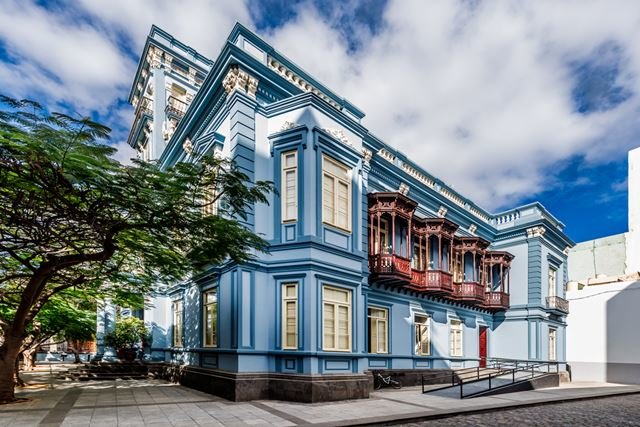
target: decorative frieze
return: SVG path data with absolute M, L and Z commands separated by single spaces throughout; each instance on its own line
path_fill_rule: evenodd
M 444 187 L 442 187 L 440 191 L 442 195 L 449 199 L 460 206 L 464 206 L 465 204 L 464 200 L 459 196 L 454 193 L 450 190 Z
M 223 80 L 223 86 L 228 95 L 230 94 L 235 90 L 246 93 L 249 97 L 255 98 L 258 85 L 258 79 L 252 76 L 246 72 L 240 69 L 236 66 L 232 66 Z
M 405 196 L 409 193 L 410 189 L 410 188 L 407 184 L 403 183 L 401 183 L 399 187 L 398 192 Z
M 340 129 L 324 128 L 323 130 L 328 133 L 335 138 L 345 144 L 350 146 L 354 146 L 353 145 L 342 130 Z
M 529 238 L 542 237 L 546 231 L 545 227 L 541 226 L 537 226 L 535 227 L 529 228 L 525 231 L 527 231 L 527 237 Z
M 417 170 L 407 163 L 402 163 L 402 169 L 411 176 L 417 179 L 417 180 L 431 188 L 434 188 L 435 182 L 431 179 Z
M 362 157 L 365 164 L 369 164 L 373 156 L 373 155 L 372 151 L 365 148 L 363 148 L 362 151 Z
M 297 126 L 297 123 L 289 121 L 285 121 L 280 128 L 279 131 L 283 131 L 291 129 Z
M 328 96 L 306 81 L 275 59 L 269 56 L 267 63 L 268 67 L 305 92 L 312 92 L 337 109 L 341 109 L 340 105 Z
M 183 142 L 182 146 L 186 154 L 189 155 L 193 152 L 193 144 L 189 138 L 185 138 L 184 142 Z
M 396 158 L 392 153 L 388 151 L 383 148 L 382 148 L 376 153 L 384 159 L 392 163 L 394 163 Z

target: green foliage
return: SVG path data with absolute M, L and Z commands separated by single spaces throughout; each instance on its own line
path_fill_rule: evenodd
M 148 333 L 143 321 L 134 317 L 126 317 L 117 320 L 114 330 L 109 333 L 105 336 L 105 344 L 118 349 L 137 348 L 139 344 L 145 343 Z
M 265 203 L 274 186 L 269 182 L 253 182 L 229 160 L 206 156 L 197 164 L 179 164 L 165 168 L 149 163 L 136 162 L 132 165 L 122 165 L 111 157 L 116 150 L 103 142 L 111 130 L 87 118 L 77 119 L 60 113 L 49 113 L 36 103 L 0 97 L 0 152 L 0 333 L 25 336 L 27 326 L 53 297 L 62 291 L 83 291 L 83 297 L 91 300 L 150 292 L 158 284 L 173 284 L 206 267 L 232 260 L 241 263 L 251 259 L 256 251 L 266 251 L 267 243 L 237 220 L 245 218 L 255 203 Z M 217 203 L 217 215 L 203 215 L 203 204 Z

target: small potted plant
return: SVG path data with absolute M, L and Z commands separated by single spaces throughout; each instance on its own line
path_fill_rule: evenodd
M 105 344 L 116 349 L 117 355 L 120 360 L 131 361 L 135 359 L 137 353 L 147 338 L 147 330 L 142 320 L 134 317 L 127 317 L 118 321 L 113 331 L 112 331 L 105 336 Z

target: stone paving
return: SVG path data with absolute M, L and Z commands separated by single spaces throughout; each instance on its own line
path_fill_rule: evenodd
M 509 407 L 625 393 L 640 393 L 640 386 L 626 386 L 592 383 L 573 383 L 554 388 L 461 400 L 450 395 L 422 394 L 420 389 L 415 387 L 374 392 L 370 399 L 311 404 L 276 401 L 258 401 L 237 403 L 160 380 L 128 380 L 79 382 L 63 381 L 51 381 L 48 372 L 42 371 L 24 376 L 31 385 L 18 394 L 30 400 L 0 407 L 0 426 L 169 426 L 239 426 L 262 425 L 287 426 L 304 425 L 327 426 L 397 422 L 412 422 L 429 418 L 455 415 L 468 411 L 501 410 L 491 414 L 476 414 L 430 421 L 444 425 L 504 425 L 549 425 L 548 421 L 555 417 L 541 418 L 535 414 L 544 412 L 548 405 L 515 409 Z M 587 425 L 607 425 L 606 420 L 615 420 L 615 425 L 639 425 L 640 411 L 634 409 L 632 404 L 626 405 L 624 410 L 616 412 L 615 403 L 603 406 L 602 418 L 592 418 L 598 421 Z M 594 408 L 589 402 L 604 405 L 609 398 L 558 404 L 554 406 L 573 405 L 577 408 Z M 640 409 L 640 394 L 614 398 L 634 403 Z M 564 425 L 575 425 L 571 417 L 562 416 L 562 409 L 554 412 Z M 545 420 L 539 424 L 526 424 L 522 420 L 534 422 Z

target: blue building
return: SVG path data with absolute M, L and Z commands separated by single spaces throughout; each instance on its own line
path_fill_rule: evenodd
M 144 48 L 129 99 L 136 113 L 128 142 L 146 159 L 167 166 L 208 156 L 231 157 L 253 179 L 274 181 L 280 195 L 271 195 L 270 205 L 256 205 L 245 225 L 270 241 L 270 252 L 243 266 L 231 263 L 215 266 L 187 282 L 173 284 L 146 309 L 143 317 L 153 329 L 152 357 L 184 364 L 181 382 L 235 400 L 274 398 L 308 401 L 368 397 L 370 370 L 409 372 L 428 369 L 450 369 L 483 365 L 486 357 L 564 361 L 567 305 L 563 298 L 567 276 L 567 250 L 574 244 L 563 232 L 564 225 L 537 202 L 499 213 L 487 212 L 371 133 L 361 122 L 365 113 L 318 81 L 256 35 L 238 23 L 215 60 L 207 59 L 157 27 L 152 28 Z

